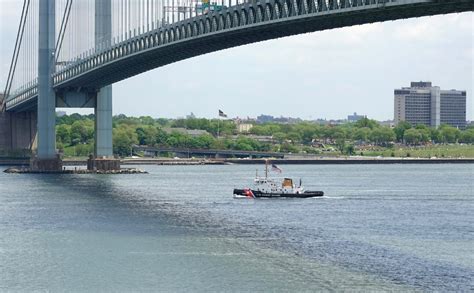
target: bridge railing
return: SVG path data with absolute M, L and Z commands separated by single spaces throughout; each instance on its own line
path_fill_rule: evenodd
M 229 7 L 225 7 L 218 11 L 213 11 L 176 22 L 159 26 L 151 25 L 151 31 L 141 28 L 126 33 L 124 38 L 115 38 L 110 41 L 104 42 L 78 57 L 54 75 L 54 84 L 57 86 L 70 79 L 108 63 L 149 49 L 167 45 L 171 43 L 205 35 L 260 24 L 268 21 L 280 21 L 293 17 L 303 17 L 318 14 L 336 13 L 355 8 L 375 8 L 390 2 L 398 2 L 394 0 L 284 0 L 273 0 L 264 2 L 253 0 Z

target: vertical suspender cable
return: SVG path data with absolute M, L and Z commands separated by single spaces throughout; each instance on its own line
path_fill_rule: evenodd
M 12 63 L 10 65 L 9 73 L 7 79 L 6 87 L 4 93 L 5 97 L 7 97 L 11 88 L 11 85 L 13 81 L 13 78 L 16 68 L 18 56 L 22 40 L 25 27 L 24 26 L 28 13 L 30 2 L 30 0 L 25 0 L 23 4 L 22 13 L 21 15 L 19 28 L 17 34 L 14 50 L 12 59 Z
M 66 4 L 66 6 L 60 30 L 56 44 L 55 49 L 55 54 L 56 62 L 58 61 L 62 46 L 63 41 L 65 34 L 66 29 L 69 22 L 71 9 L 73 0 L 69 0 Z M 71 40 L 73 40 L 74 31 L 72 31 L 69 35 Z M 69 51 L 70 52 L 72 46 L 70 46 Z M 74 30 L 74 23 L 72 23 L 73 28 Z M 68 60 L 70 56 L 66 56 Z M 68 7 L 67 5 L 68 3 L 69 5 Z
M 124 0 L 120 0 L 120 26 L 119 35 L 120 41 L 123 41 L 123 32 L 124 10 Z

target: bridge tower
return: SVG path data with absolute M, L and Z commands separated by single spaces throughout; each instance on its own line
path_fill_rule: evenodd
M 96 96 L 95 115 L 95 147 L 94 154 L 96 158 L 100 158 L 104 157 L 109 158 L 113 157 L 112 140 L 112 85 L 110 85 L 100 89 Z M 111 44 L 112 36 L 112 10 L 111 0 L 95 0 L 95 45 L 98 46 Z
M 56 96 L 53 86 L 52 74 L 54 73 L 55 61 L 54 53 L 55 47 L 55 0 L 39 0 L 39 23 L 38 72 L 38 93 L 37 116 L 37 157 L 32 159 L 32 168 L 35 169 L 49 171 L 60 170 L 62 167 L 61 161 L 56 154 L 55 118 Z
M 87 168 L 91 170 L 115 170 L 120 169 L 120 160 L 113 158 L 112 135 L 112 85 L 108 85 L 98 90 L 95 100 L 94 113 L 95 111 L 95 139 L 94 156 L 87 161 Z M 112 42 L 112 5 L 111 0 L 95 0 L 95 46 L 99 48 L 103 46 L 110 46 Z

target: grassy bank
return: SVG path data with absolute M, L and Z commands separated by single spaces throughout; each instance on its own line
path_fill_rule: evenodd
M 401 146 L 396 146 L 392 148 L 377 148 L 365 150 L 358 150 L 357 153 L 358 155 L 361 151 L 364 156 L 372 156 L 395 157 L 412 157 L 429 158 L 433 157 L 444 158 L 474 158 L 474 145 L 450 144 L 448 145 L 442 145 L 420 146 L 415 147 Z

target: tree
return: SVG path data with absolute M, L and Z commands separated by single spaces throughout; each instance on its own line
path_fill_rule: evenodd
M 155 124 L 155 120 L 152 117 L 148 116 L 141 116 L 140 118 L 139 116 L 140 123 L 146 125 L 153 126 Z
M 187 134 L 182 133 L 175 131 L 169 135 L 167 140 L 166 142 L 169 146 L 179 148 L 190 148 L 191 137 Z
M 295 125 L 295 129 L 294 131 L 298 133 L 299 137 L 303 144 L 307 144 L 311 143 L 312 139 L 315 135 L 316 131 L 315 130 L 316 126 L 308 123 L 302 123 L 300 124 Z
M 297 153 L 299 151 L 297 147 L 291 144 L 287 143 L 283 143 L 282 145 L 281 143 L 279 150 L 280 152 L 291 153 Z
M 431 141 L 431 132 L 429 128 L 425 127 L 423 128 L 417 129 L 419 132 L 421 136 L 420 142 L 423 143 L 427 143 Z
M 345 139 L 341 138 L 338 138 L 336 141 L 336 145 L 337 149 L 342 153 L 340 154 L 344 154 L 348 145 L 346 143 Z
M 156 118 L 156 123 L 157 123 L 162 126 L 165 126 L 169 124 L 169 120 L 165 118 L 158 118 L 157 120 Z
M 139 145 L 146 145 L 145 140 L 145 131 L 143 127 L 139 127 L 134 131 L 137 133 L 137 137 Z
M 299 133 L 295 132 L 290 132 L 289 134 L 288 132 L 287 138 L 293 143 L 297 143 L 301 141 L 302 139 Z
M 113 129 L 113 149 L 115 154 L 122 156 L 126 156 L 131 154 L 132 147 L 134 144 L 138 144 L 138 139 L 137 134 L 133 128 L 125 125 L 121 126 Z
M 440 133 L 439 129 L 433 128 L 431 128 L 430 131 L 430 136 L 433 142 L 436 143 L 441 143 L 442 141 L 441 133 Z
M 442 141 L 446 143 L 455 143 L 459 137 L 460 136 L 460 132 L 459 129 L 457 129 L 448 125 L 442 125 L 440 128 L 440 133 Z
M 277 132 L 273 134 L 273 140 L 280 144 L 282 144 L 287 138 L 286 134 L 282 132 Z
M 158 130 L 155 126 L 149 125 L 145 126 L 143 126 L 137 127 L 135 131 L 137 135 L 138 143 L 141 145 L 153 146 L 156 144 L 157 140 Z
M 371 129 L 367 127 L 364 127 L 360 128 L 356 128 L 353 132 L 352 138 L 355 140 L 362 141 L 367 141 L 371 132 Z
M 474 143 L 474 128 L 470 128 L 461 132 L 460 136 L 459 141 L 463 143 Z
M 89 135 L 85 122 L 80 120 L 78 120 L 71 124 L 71 141 L 72 145 L 75 145 L 81 143 L 86 143 Z
M 403 138 L 407 144 L 410 144 L 415 145 L 419 144 L 422 138 L 422 135 L 419 130 L 415 129 L 411 128 L 413 129 L 408 129 L 404 131 L 404 136 Z
M 62 144 L 67 145 L 68 145 L 71 143 L 71 139 L 70 126 L 66 124 L 61 124 L 56 127 L 56 133 L 57 141 Z
M 380 127 L 373 129 L 373 130 L 370 135 L 370 138 L 375 144 L 380 145 L 384 145 L 395 140 L 396 137 L 394 132 L 393 131 L 393 130 L 388 127 Z
M 353 144 L 347 144 L 344 148 L 344 154 L 349 155 L 353 155 L 355 152 L 355 148 Z
M 168 134 L 162 129 L 161 128 L 157 128 L 156 140 L 155 142 L 160 145 L 166 145 L 166 142 L 168 138 Z
M 412 128 L 411 124 L 405 121 L 402 121 L 397 124 L 397 125 L 393 130 L 396 136 L 396 139 L 398 142 L 402 142 L 404 138 L 404 132 L 409 129 Z
M 355 123 L 355 127 L 360 128 L 365 127 L 369 127 L 367 128 L 373 129 L 377 127 L 378 126 L 378 122 L 374 120 L 366 118 L 362 118 Z
M 208 134 L 204 134 L 206 135 L 201 135 L 197 137 L 191 139 L 190 143 L 190 147 L 193 148 L 198 148 L 209 149 L 214 144 L 215 138 L 212 136 Z

